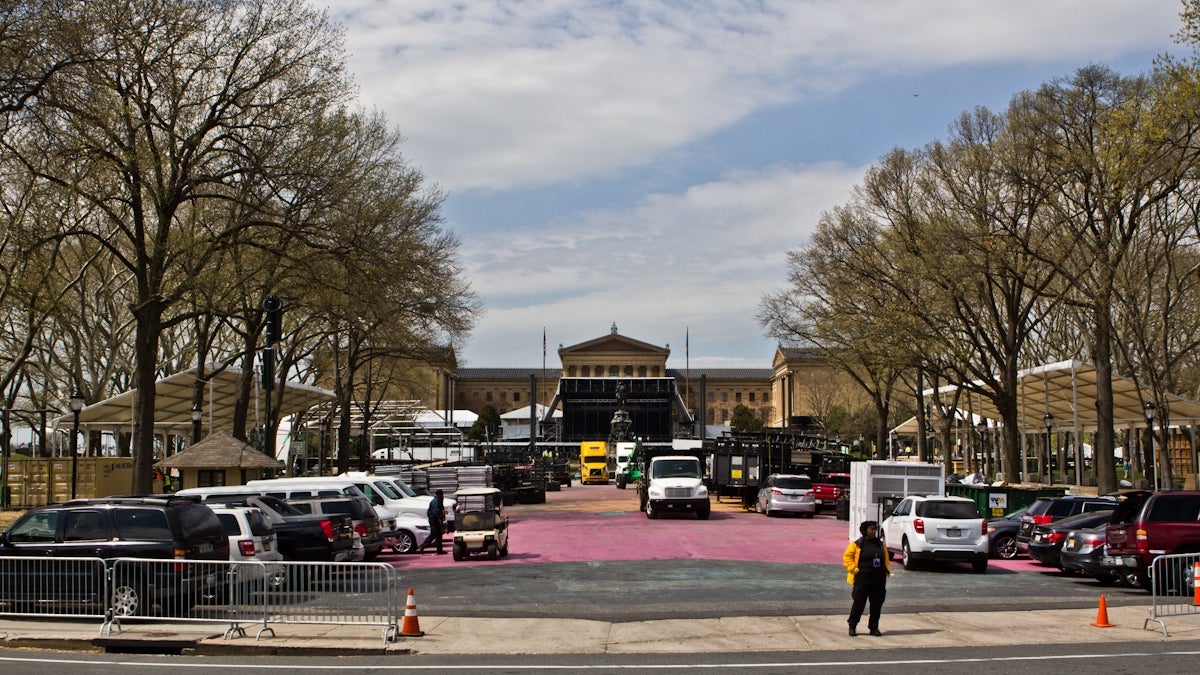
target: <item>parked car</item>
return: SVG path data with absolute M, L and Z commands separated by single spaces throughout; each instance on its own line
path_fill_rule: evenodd
M 431 532 L 427 518 L 421 518 L 406 514 L 395 517 L 395 534 L 388 539 L 386 546 L 391 548 L 392 552 L 403 554 L 416 553 L 428 538 Z
M 983 573 L 987 571 L 989 551 L 987 525 L 974 501 L 964 497 L 940 497 L 908 496 L 901 500 L 881 525 L 880 529 L 890 554 L 900 552 L 905 569 L 916 569 L 923 561 L 938 560 L 970 562 L 975 573 Z
M 1045 565 L 1050 565 L 1061 569 L 1061 552 L 1070 531 L 1107 524 L 1111 515 L 1112 509 L 1085 512 L 1049 523 L 1035 526 L 1028 546 L 1029 556 Z
M 999 518 L 995 518 L 987 520 L 987 530 L 989 538 L 990 557 L 1008 560 L 1016 558 L 1019 554 L 1016 539 L 1022 517 L 1026 511 L 1027 507 L 1025 507 Z
M 757 513 L 765 513 L 768 517 L 783 513 L 798 513 L 808 518 L 812 518 L 816 510 L 813 483 L 809 476 L 801 474 L 771 474 L 762 484 L 756 498 L 755 509 Z
M 1103 567 L 1100 562 L 1105 550 L 1107 522 L 1094 527 L 1069 531 L 1060 554 L 1060 565 L 1065 573 L 1079 573 L 1092 577 L 1102 586 L 1109 586 L 1119 582 L 1123 585 L 1137 588 L 1138 582 L 1135 573 L 1118 574 L 1117 570 Z
M 279 549 L 278 538 L 274 528 L 260 508 L 248 506 L 210 506 L 225 529 L 229 540 L 229 560 L 236 562 L 260 562 L 264 565 L 250 564 L 236 566 L 233 570 L 235 584 L 257 584 L 260 588 L 279 589 L 285 584 L 286 574 L 283 565 L 273 564 L 283 561 L 283 556 Z
M 1168 491 L 1152 492 L 1139 491 L 1126 494 L 1113 513 L 1106 530 L 1106 553 L 1101 559 L 1101 565 L 1118 573 L 1134 576 L 1141 587 L 1147 590 L 1152 588 L 1150 573 L 1152 561 L 1156 556 L 1200 552 L 1200 491 Z M 1191 566 L 1175 570 L 1179 578 L 1162 580 L 1160 588 L 1178 593 L 1192 594 Z
M 225 530 L 212 510 L 195 499 L 165 496 L 157 497 L 113 497 L 97 499 L 79 499 L 30 509 L 0 536 L 0 557 L 143 558 L 172 560 L 227 561 L 229 556 L 229 543 Z M 219 581 L 215 571 L 198 565 L 127 567 L 114 578 L 110 598 L 102 597 L 94 579 L 62 579 L 63 570 L 49 565 L 31 566 L 21 578 L 0 579 L 0 602 L 10 602 L 30 585 L 42 599 L 79 602 L 78 588 L 96 588 L 93 604 L 112 601 L 115 613 L 120 616 L 151 614 L 155 605 L 187 610 L 197 598 L 213 593 Z
M 1108 496 L 1067 495 L 1055 498 L 1039 498 L 1030 505 L 1022 519 L 1017 538 L 1018 549 L 1023 553 L 1028 553 L 1028 547 L 1034 526 L 1048 524 L 1066 517 L 1090 511 L 1114 509 L 1116 498 Z
M 289 504 L 302 512 L 327 515 L 332 514 L 345 514 L 351 517 L 355 533 L 360 539 L 363 551 L 363 560 L 372 560 L 381 553 L 385 542 L 380 528 L 379 519 L 373 506 L 362 497 L 340 496 L 342 497 L 318 497 L 288 500 Z
M 814 486 L 815 509 L 818 513 L 823 507 L 835 507 L 839 498 L 844 498 L 848 495 L 850 487 L 850 473 L 827 473 L 819 477 Z

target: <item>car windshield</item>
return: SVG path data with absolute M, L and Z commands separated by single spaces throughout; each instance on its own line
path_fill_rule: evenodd
M 788 477 L 782 476 L 776 479 L 775 486 L 782 489 L 809 489 L 813 486 L 810 479 L 806 477 Z
M 391 484 L 397 488 L 397 490 L 407 497 L 415 497 L 419 495 L 405 482 L 398 480 L 393 480 Z
M 699 477 L 699 463 L 693 460 L 667 460 L 654 463 L 654 478 L 683 477 Z
M 382 494 L 386 497 L 393 500 L 402 498 L 400 495 L 391 484 L 385 481 L 375 481 L 372 485 Z
M 918 504 L 917 515 L 927 518 L 952 519 L 969 519 L 980 518 L 978 508 L 973 502 L 957 501 L 927 501 Z

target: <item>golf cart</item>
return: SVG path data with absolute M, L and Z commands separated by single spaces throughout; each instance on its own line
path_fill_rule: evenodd
M 458 505 L 463 511 L 457 516 L 453 542 L 452 553 L 455 561 L 461 561 L 476 553 L 487 553 L 489 559 L 494 560 L 508 554 L 508 519 L 500 513 L 501 490 L 491 487 L 472 487 L 460 489 L 455 495 Z

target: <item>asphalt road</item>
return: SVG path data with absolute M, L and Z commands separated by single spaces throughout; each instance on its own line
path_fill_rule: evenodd
M 608 486 L 576 486 L 547 494 L 547 504 L 507 506 L 510 523 L 510 556 L 494 562 L 478 556 L 462 562 L 431 554 L 382 557 L 401 571 L 403 583 L 413 587 L 420 613 L 441 616 L 595 618 L 598 613 L 613 621 L 732 616 L 778 616 L 837 613 L 849 608 L 849 592 L 840 558 L 849 536 L 849 524 L 827 513 L 811 518 L 789 517 L 771 518 L 743 510 L 735 503 L 715 504 L 711 518 L 702 521 L 687 513 L 651 521 L 637 510 L 636 492 Z M 1025 558 L 1009 561 L 993 560 L 986 574 L 973 574 L 968 565 L 947 563 L 909 572 L 894 560 L 886 611 L 937 611 L 1005 609 L 1095 608 L 1102 592 L 1110 605 L 1145 604 L 1149 596 L 1141 590 L 1101 586 L 1091 579 L 1066 575 Z

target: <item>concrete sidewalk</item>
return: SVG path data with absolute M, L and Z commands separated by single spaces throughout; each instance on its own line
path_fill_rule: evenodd
M 99 636 L 99 625 L 93 621 L 48 621 L 0 619 L 0 648 L 29 648 L 57 650 L 175 652 L 191 654 L 226 654 L 258 655 L 469 654 L 482 655 L 592 653 L 620 654 L 733 652 L 1015 645 L 1038 643 L 1165 642 L 1200 639 L 1200 615 L 1165 617 L 1169 638 L 1155 622 L 1144 629 L 1147 607 L 1119 607 L 1106 610 L 1111 628 L 1094 627 L 1098 610 L 995 611 L 883 614 L 882 637 L 848 637 L 845 615 L 778 617 L 743 617 L 615 623 L 593 620 L 418 617 L 423 637 L 404 637 L 384 645 L 380 627 L 293 624 L 277 625 L 256 640 L 259 625 L 244 625 L 245 635 L 224 639 L 226 625 L 159 622 L 126 624 L 108 636 Z

